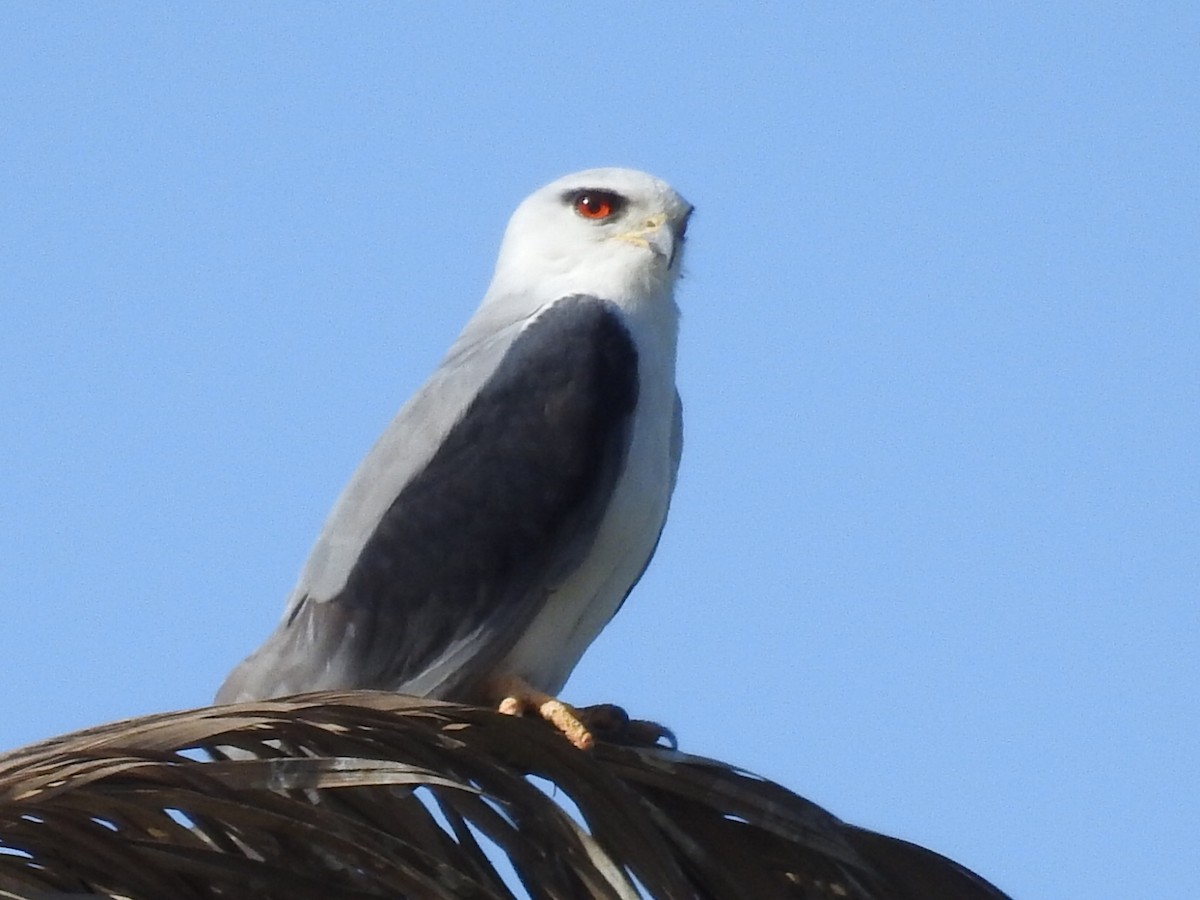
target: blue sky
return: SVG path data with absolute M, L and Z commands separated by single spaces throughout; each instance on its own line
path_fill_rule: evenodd
M 0 749 L 123 716 L 205 704 L 226 672 L 268 632 L 333 499 L 378 432 L 438 360 L 483 293 L 506 216 L 525 194 L 561 174 L 596 165 L 638 166 L 669 180 L 693 203 L 679 370 L 687 448 L 670 520 L 657 557 L 630 601 L 585 657 L 563 695 L 574 702 L 614 701 L 675 727 L 685 748 L 767 774 L 852 822 L 914 840 L 964 862 L 1019 898 L 1191 897 L 1196 879 L 1200 502 L 1200 15 L 1193 4 L 762 5 L 753 12 L 707 4 L 556 8 L 369 4 L 8 4 L 0 6 L 0 557 L 6 595 L 0 645 L 6 679 Z

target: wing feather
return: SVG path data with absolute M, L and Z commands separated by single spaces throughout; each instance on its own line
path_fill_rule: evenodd
M 591 545 L 627 453 L 638 388 L 636 347 L 615 306 L 592 297 L 574 296 L 549 305 L 523 327 L 474 396 L 459 404 L 461 412 L 392 497 L 362 499 L 381 508 L 368 535 L 350 533 L 358 547 L 318 543 L 315 575 L 295 599 L 284 621 L 263 647 L 236 669 L 218 695 L 219 702 L 330 688 L 371 688 L 407 691 L 451 699 L 474 700 L 480 681 L 516 642 L 552 590 L 578 566 Z M 328 600 L 315 593 L 337 555 L 349 561 L 343 582 Z M 350 516 L 358 494 L 370 494 L 371 484 L 357 476 L 339 506 Z M 424 406 L 436 407 L 437 399 L 429 386 L 422 393 Z M 408 424 L 420 433 L 420 416 L 408 415 Z M 388 469 L 387 459 L 373 463 L 381 472 Z M 404 435 L 391 434 L 389 440 L 400 446 Z M 463 376 L 452 367 L 441 378 Z M 458 367 L 473 364 L 459 357 Z

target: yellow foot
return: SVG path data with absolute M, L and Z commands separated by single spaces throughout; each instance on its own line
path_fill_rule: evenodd
M 492 695 L 499 698 L 498 711 L 511 715 L 522 715 L 528 713 L 535 713 L 555 727 L 574 745 L 582 750 L 589 750 L 594 746 L 595 740 L 591 732 L 583 722 L 580 712 L 567 704 L 533 687 L 518 676 L 509 675 L 498 679 L 492 685 Z
M 491 695 L 497 701 L 499 712 L 511 715 L 536 714 L 551 724 L 579 749 L 588 750 L 594 746 L 597 735 L 614 743 L 637 746 L 652 747 L 664 741 L 673 749 L 677 749 L 677 741 L 671 730 L 655 722 L 630 719 L 624 708 L 611 704 L 603 704 L 580 708 L 573 707 L 533 687 L 519 676 L 509 675 L 495 680 L 491 686 Z

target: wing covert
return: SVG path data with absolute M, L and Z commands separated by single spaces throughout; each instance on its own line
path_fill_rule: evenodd
M 421 470 L 407 480 L 357 554 L 341 592 L 324 603 L 302 597 L 267 643 L 232 674 L 217 699 L 259 697 L 326 688 L 418 689 L 425 695 L 470 700 L 477 681 L 508 651 L 543 604 L 549 591 L 577 566 L 591 544 L 624 461 L 638 392 L 637 351 L 616 307 L 593 297 L 574 295 L 550 305 L 529 322 Z M 432 666 L 449 655 L 455 657 L 444 678 L 422 679 Z

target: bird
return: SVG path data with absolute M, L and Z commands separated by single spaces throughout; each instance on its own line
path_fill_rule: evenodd
M 675 293 L 692 206 L 667 183 L 642 171 L 598 167 L 559 178 L 522 200 L 509 220 L 484 298 L 431 376 L 401 408 L 354 473 L 330 513 L 272 634 L 229 674 L 215 698 L 218 705 L 323 690 L 374 689 L 494 707 L 509 714 L 541 715 L 580 748 L 595 743 L 586 714 L 556 697 L 585 651 L 623 603 L 654 555 L 666 520 L 682 451 L 682 404 L 674 381 L 680 315 Z

